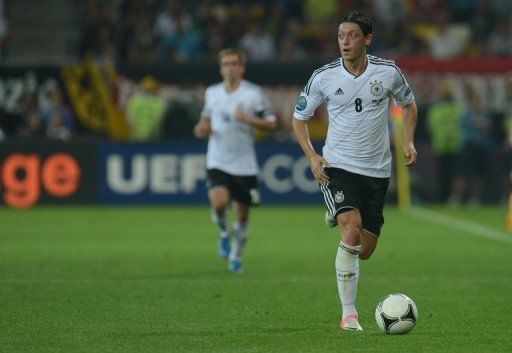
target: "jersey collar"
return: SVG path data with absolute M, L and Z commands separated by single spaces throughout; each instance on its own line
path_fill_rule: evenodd
M 369 59 L 367 54 L 366 56 L 366 66 L 364 70 L 360 75 L 356 76 L 348 71 L 345 66 L 343 58 L 340 58 L 342 63 L 341 68 L 342 74 L 348 78 L 355 79 L 357 79 L 363 77 L 366 73 L 370 64 Z
M 230 95 L 234 94 L 240 90 L 245 84 L 245 80 L 243 78 L 240 82 L 239 86 L 234 91 L 230 92 L 227 91 L 227 87 L 225 82 L 222 82 L 223 88 L 223 90 L 226 95 Z

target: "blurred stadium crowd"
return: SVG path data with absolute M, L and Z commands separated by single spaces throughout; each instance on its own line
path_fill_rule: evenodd
M 414 58 L 444 60 L 463 58 L 512 58 L 512 0 L 291 0 L 83 0 L 84 8 L 83 32 L 78 46 L 81 58 L 92 58 L 98 63 L 158 64 L 215 62 L 219 50 L 226 47 L 237 47 L 246 50 L 250 62 L 289 63 L 313 62 L 324 63 L 339 56 L 335 34 L 340 15 L 354 8 L 363 8 L 373 19 L 374 33 L 369 53 L 387 58 Z M 420 149 L 427 151 L 425 169 L 434 166 L 435 172 L 428 171 L 437 181 L 437 199 L 456 204 L 467 201 L 477 204 L 484 199 L 505 200 L 498 187 L 491 196 L 485 194 L 485 185 L 507 185 L 512 153 L 512 66 L 506 75 L 451 75 L 444 72 L 422 72 L 408 75 L 418 97 L 419 119 L 416 139 Z M 197 82 L 194 87 L 164 85 L 153 77 L 148 76 L 138 82 L 125 78 L 119 79 L 113 97 L 121 109 L 131 130 L 129 140 L 138 141 L 191 139 L 192 126 L 199 114 L 203 87 Z M 56 85 L 43 94 L 29 90 L 24 93 L 14 117 L 3 117 L 3 121 L 19 122 L 8 126 L 0 124 L 0 139 L 26 139 L 68 140 L 78 138 L 107 139 L 108 135 L 86 128 L 66 96 L 64 88 Z M 282 128 L 273 138 L 292 139 L 290 126 L 291 110 L 300 87 L 290 85 L 283 96 L 280 88 L 265 87 L 281 110 L 277 112 Z M 0 53 L 8 52 L 8 16 L 4 10 L 4 0 L 0 0 Z M 183 92 L 190 102 L 181 105 L 174 99 Z
M 405 56 L 428 56 L 441 59 L 462 56 L 478 57 L 485 56 L 512 56 L 512 30 L 511 25 L 512 1 L 504 0 L 368 0 L 364 1 L 348 0 L 265 0 L 261 1 L 249 0 L 85 0 L 86 15 L 81 50 L 83 55 L 88 54 L 100 59 L 107 58 L 134 63 L 165 62 L 182 62 L 206 60 L 214 60 L 219 50 L 226 47 L 238 47 L 247 51 L 249 60 L 291 62 L 335 57 L 338 53 L 334 36 L 339 15 L 355 7 L 363 8 L 372 18 L 374 25 L 374 37 L 370 52 L 376 55 L 388 57 Z

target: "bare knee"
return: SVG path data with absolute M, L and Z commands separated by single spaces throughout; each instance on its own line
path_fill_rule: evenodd
M 217 212 L 221 212 L 225 209 L 227 208 L 229 201 L 229 193 L 227 189 L 223 187 L 216 187 L 210 190 L 208 195 L 210 200 L 210 204 L 212 208 L 213 209 Z
M 240 222 L 244 223 L 248 221 L 249 215 L 249 206 L 235 201 L 233 204 L 237 221 Z
M 345 217 L 343 216 L 338 218 L 339 225 L 342 233 L 342 239 L 347 245 L 351 245 L 355 246 L 360 244 L 361 232 L 361 222 L 360 217 L 349 217 L 351 216 Z

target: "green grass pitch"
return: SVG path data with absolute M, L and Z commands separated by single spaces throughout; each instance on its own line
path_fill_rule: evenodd
M 225 262 L 218 259 L 216 253 L 216 231 L 211 223 L 207 207 L 41 207 L 26 211 L 0 210 L 0 353 L 42 352 L 152 352 L 437 352 L 512 352 L 512 236 L 503 231 L 505 208 L 458 209 L 429 208 L 427 212 L 401 212 L 389 206 L 386 211 L 386 221 L 379 245 L 371 260 L 362 262 L 357 304 L 364 332 L 345 332 L 338 329 L 340 310 L 334 268 L 334 260 L 339 239 L 338 231 L 323 226 L 323 207 L 264 206 L 253 211 L 250 237 L 244 261 L 245 272 L 239 276 L 229 273 Z M 398 336 L 381 333 L 374 321 L 374 309 L 379 299 L 390 292 L 403 292 L 414 299 L 419 309 L 419 322 L 409 334 Z

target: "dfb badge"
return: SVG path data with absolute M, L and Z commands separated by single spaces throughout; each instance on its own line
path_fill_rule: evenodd
M 382 85 L 382 82 L 380 81 L 374 80 L 376 81 L 371 82 L 370 87 L 371 94 L 377 97 L 381 96 L 384 92 L 384 89 Z
M 344 199 L 344 195 L 342 191 L 337 191 L 335 194 L 335 198 L 334 198 L 336 203 L 342 203 Z

